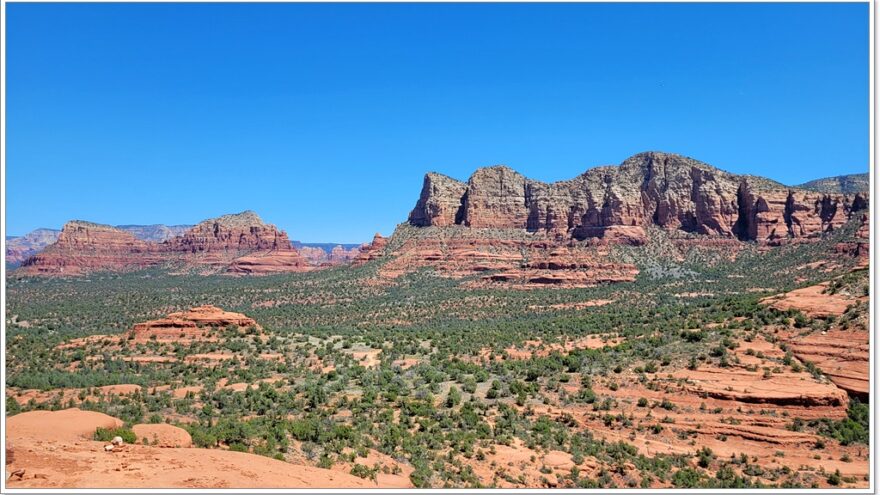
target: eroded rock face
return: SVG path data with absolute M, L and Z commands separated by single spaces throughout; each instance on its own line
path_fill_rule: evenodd
M 192 253 L 226 251 L 224 252 L 244 252 L 264 250 L 292 250 L 287 234 L 271 225 L 265 224 L 253 211 L 247 211 L 238 214 L 222 216 L 214 219 L 205 220 L 183 234 L 165 242 L 167 250 L 173 252 Z
M 22 273 L 34 275 L 78 275 L 92 271 L 104 270 L 123 271 L 148 267 L 160 263 L 163 259 L 160 246 L 137 239 L 133 234 L 114 227 L 81 221 L 71 221 L 65 225 L 56 241 L 41 252 L 27 259 L 19 270 Z
M 236 258 L 231 263 L 226 270 L 228 273 L 257 275 L 264 274 L 271 274 L 310 271 L 314 267 L 296 251 L 291 248 L 286 250 L 278 250 L 260 251 Z
M 870 223 L 868 213 L 861 213 L 859 220 L 859 227 L 852 239 L 837 244 L 835 248 L 836 252 L 858 258 L 863 266 L 868 266 L 869 262 L 870 238 Z
M 631 157 L 618 166 L 596 167 L 570 180 L 548 183 L 531 180 L 504 165 L 478 169 L 466 183 L 435 173 L 426 175 L 419 200 L 410 214 L 408 223 L 398 228 L 392 240 L 391 258 L 379 273 L 391 277 L 428 265 L 449 276 L 467 276 L 489 271 L 484 280 L 522 286 L 587 286 L 601 283 L 633 280 L 638 272 L 635 266 L 616 261 L 606 248 L 613 245 L 639 246 L 647 242 L 647 229 L 658 228 L 684 234 L 681 241 L 720 246 L 719 250 L 735 253 L 742 241 L 756 241 L 766 246 L 811 239 L 838 228 L 868 207 L 866 194 L 835 194 L 788 187 L 764 178 L 732 174 L 684 156 L 649 151 Z M 360 263 L 377 257 L 375 248 L 363 248 Z M 859 244 L 840 246 L 841 250 L 862 251 Z
M 370 261 L 380 258 L 384 256 L 388 240 L 379 233 L 375 233 L 373 240 L 369 243 L 366 243 L 361 246 L 357 255 L 353 258 L 352 263 L 353 266 L 360 266 Z
M 571 180 L 547 184 L 529 179 L 504 166 L 494 166 L 477 170 L 466 183 L 433 173 L 426 176 L 421 195 L 409 218 L 409 223 L 420 227 L 459 225 L 477 228 L 509 228 L 545 232 L 575 239 L 598 238 L 617 239 L 621 228 L 626 227 L 623 243 L 635 243 L 643 236 L 638 229 L 653 225 L 672 230 L 766 242 L 784 238 L 812 237 L 839 227 L 851 218 L 854 213 L 868 207 L 865 194 L 830 194 L 788 187 L 760 177 L 735 175 L 683 156 L 657 152 L 634 155 L 618 166 L 596 167 Z
M 463 201 L 463 197 L 467 188 L 465 184 L 444 175 L 435 173 L 428 173 L 425 177 L 420 198 L 416 206 L 410 214 L 408 222 L 418 226 L 427 226 L 431 225 L 442 226 L 453 225 L 460 222 L 459 217 Z
M 128 338 L 136 342 L 143 342 L 151 340 L 164 341 L 175 341 L 212 340 L 217 330 L 232 326 L 243 328 L 253 327 L 260 328 L 254 320 L 241 313 L 227 312 L 215 306 L 206 305 L 192 308 L 187 311 L 171 313 L 164 318 L 137 324 L 130 330 Z
M 254 212 L 247 211 L 239 214 L 229 215 L 204 221 L 180 235 L 161 242 L 150 242 L 136 238 L 131 232 L 120 228 L 80 221 L 72 221 L 65 225 L 57 241 L 25 261 L 19 273 L 27 275 L 78 275 L 99 271 L 129 271 L 159 265 L 169 264 L 196 267 L 203 273 L 264 274 L 307 271 L 313 268 L 291 245 L 286 233 L 269 224 L 265 224 Z
M 374 259 L 388 258 L 379 270 L 379 276 L 393 278 L 423 267 L 432 267 L 442 276 L 457 278 L 476 276 L 470 285 L 503 284 L 512 288 L 561 287 L 586 287 L 606 282 L 633 281 L 639 270 L 632 264 L 616 262 L 610 257 L 606 244 L 556 240 L 515 230 L 500 230 L 454 227 L 439 227 L 417 228 L 403 225 L 399 227 L 392 238 L 393 244 L 378 236 L 371 245 L 365 247 L 355 264 L 362 264 Z

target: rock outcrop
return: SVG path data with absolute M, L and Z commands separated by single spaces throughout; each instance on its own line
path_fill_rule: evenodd
M 6 444 L 16 446 L 14 459 L 6 466 L 9 473 L 20 471 L 25 475 L 9 479 L 6 486 L 13 489 L 29 488 L 63 490 L 78 488 L 83 490 L 133 488 L 144 490 L 198 488 L 244 488 L 299 489 L 384 488 L 381 484 L 346 473 L 304 465 L 294 464 L 260 455 L 217 449 L 163 447 L 163 439 L 159 436 L 160 447 L 138 443 L 127 445 L 120 452 L 104 450 L 105 443 L 92 440 L 97 427 L 112 428 L 123 426 L 122 420 L 101 413 L 76 409 L 57 411 L 30 411 L 9 417 L 6 421 Z M 136 431 L 160 429 L 167 434 L 169 425 L 136 425 Z M 178 442 L 186 438 L 181 433 Z M 152 434 L 145 437 L 152 442 Z
M 159 447 L 170 448 L 187 448 L 192 446 L 192 439 L 190 434 L 184 429 L 168 424 L 137 424 L 132 427 L 132 430 L 136 436 L 138 443 Z
M 128 332 L 128 339 L 137 342 L 143 342 L 152 340 L 161 341 L 178 341 L 211 340 L 216 337 L 216 330 L 232 326 L 243 328 L 260 328 L 254 320 L 241 313 L 227 312 L 215 306 L 206 305 L 192 308 L 187 311 L 171 313 L 164 318 L 137 324 Z
M 140 240 L 129 232 L 111 226 L 76 220 L 66 223 L 57 240 L 39 253 L 27 259 L 18 272 L 33 275 L 78 275 L 94 271 L 126 271 L 148 267 L 161 263 L 163 259 L 160 245 Z
M 388 240 L 379 233 L 376 233 L 372 241 L 364 244 L 359 248 L 359 251 L 352 261 L 352 266 L 360 266 L 370 261 L 383 257 L 387 246 Z
M 313 268 L 291 245 L 286 233 L 269 224 L 265 224 L 253 211 L 248 211 L 204 221 L 181 234 L 161 242 L 151 242 L 138 239 L 132 232 L 115 227 L 80 221 L 72 221 L 65 225 L 57 241 L 25 261 L 18 273 L 26 275 L 78 275 L 101 271 L 130 271 L 158 265 L 174 265 L 185 269 L 195 268 L 202 273 L 228 272 L 234 274 L 266 274 L 308 271 Z
M 603 238 L 630 244 L 642 241 L 644 228 L 651 226 L 700 234 L 766 242 L 787 238 L 813 237 L 839 227 L 868 205 L 866 194 L 830 194 L 788 187 L 760 177 L 735 175 L 683 156 L 657 152 L 648 152 L 633 156 L 618 166 L 605 166 L 594 168 L 573 179 L 549 184 L 529 179 L 503 165 L 476 170 L 466 184 L 432 172 L 426 176 L 420 198 L 409 216 L 409 224 L 421 227 L 459 225 L 475 228 L 507 228 L 546 233 L 572 239 Z

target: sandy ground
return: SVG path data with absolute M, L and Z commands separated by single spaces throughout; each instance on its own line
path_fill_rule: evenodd
M 166 448 L 138 445 L 125 445 L 121 451 L 105 452 L 104 443 L 90 440 L 97 427 L 113 427 L 122 424 L 119 420 L 100 413 L 68 409 L 54 412 L 38 411 L 20 414 L 7 419 L 7 444 L 13 447 L 12 463 L 6 467 L 8 474 L 24 468 L 24 477 L 10 479 L 7 486 L 11 488 L 377 488 L 376 483 L 344 473 L 307 466 L 296 465 L 252 454 L 218 450 L 185 448 Z

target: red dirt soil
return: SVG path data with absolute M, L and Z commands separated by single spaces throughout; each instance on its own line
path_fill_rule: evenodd
M 163 448 L 139 445 L 126 445 L 114 452 L 104 452 L 104 443 L 90 440 L 97 427 L 113 427 L 123 424 L 119 420 L 100 413 L 69 409 L 55 412 L 37 411 L 20 414 L 7 419 L 7 444 L 12 446 L 14 457 L 12 464 L 6 466 L 9 472 L 25 469 L 23 479 L 12 479 L 7 482 L 8 488 L 377 488 L 375 483 L 348 474 L 308 466 L 296 465 L 252 454 L 218 450 L 183 448 Z

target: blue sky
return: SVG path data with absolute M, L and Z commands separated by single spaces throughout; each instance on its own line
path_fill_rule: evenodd
M 110 224 L 187 223 L 251 208 L 302 241 L 363 242 L 378 231 L 389 235 L 417 201 L 424 172 L 437 171 L 465 180 L 476 167 L 504 163 L 537 180 L 565 180 L 599 164 L 615 164 L 640 151 L 659 150 L 681 153 L 734 172 L 764 175 L 791 185 L 824 176 L 867 171 L 869 160 L 869 99 L 868 4 L 484 4 L 364 5 L 342 4 L 11 4 L 7 4 L 7 234 L 20 235 L 38 227 L 59 227 L 72 217 Z

